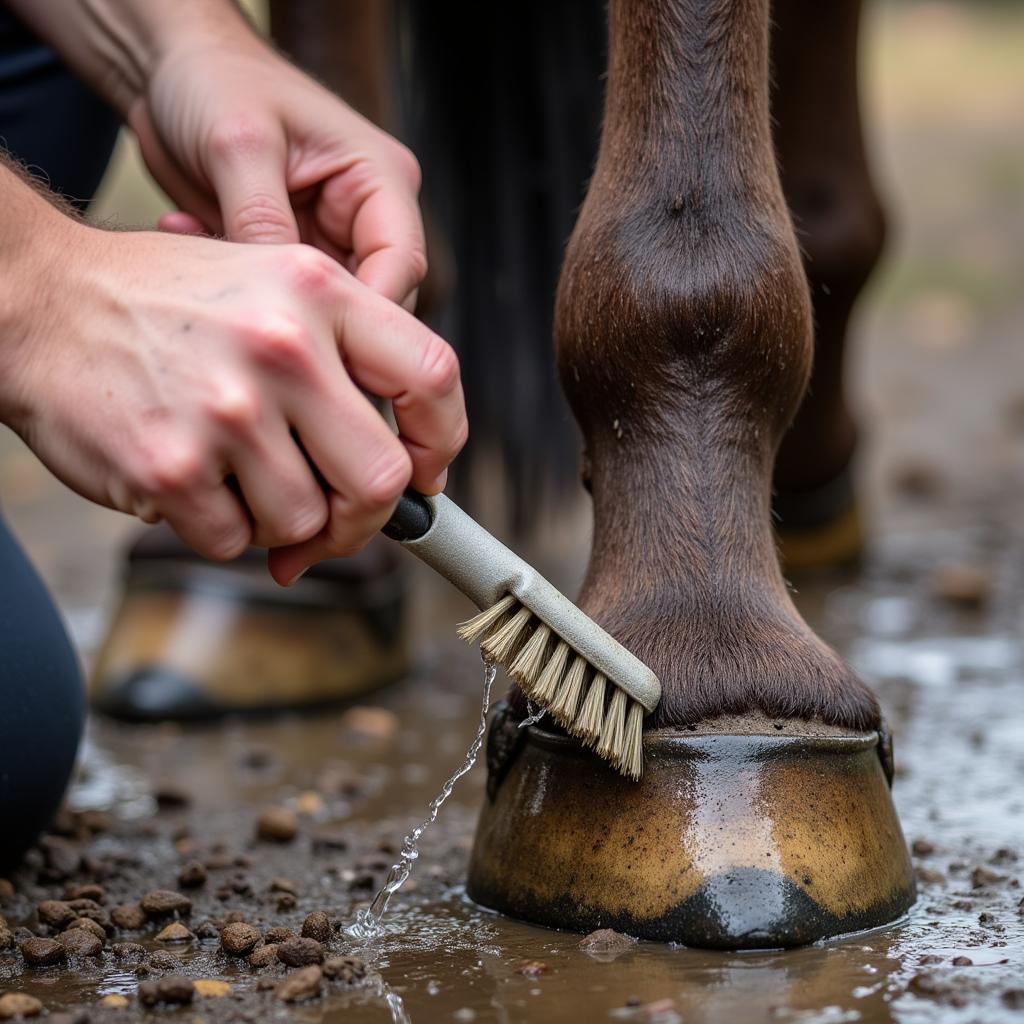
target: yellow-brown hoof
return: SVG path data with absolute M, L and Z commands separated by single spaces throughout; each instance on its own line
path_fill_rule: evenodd
M 625 779 L 573 740 L 532 727 L 526 737 L 514 735 L 516 723 L 500 713 L 489 736 L 489 784 L 470 864 L 468 893 L 478 902 L 512 916 L 543 925 L 582 932 L 609 927 L 642 938 L 724 949 L 789 947 L 890 922 L 910 907 L 916 895 L 911 863 L 891 798 L 878 735 L 799 723 L 778 723 L 754 717 L 717 721 L 690 731 L 661 730 L 645 734 L 645 774 L 638 784 Z

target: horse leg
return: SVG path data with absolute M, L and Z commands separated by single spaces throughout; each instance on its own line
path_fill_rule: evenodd
M 594 533 L 580 605 L 657 672 L 664 688 L 661 704 L 646 724 L 646 773 L 639 785 L 624 781 L 568 740 L 535 730 L 524 744 L 511 742 L 501 719 L 492 731 L 490 801 L 482 814 L 470 875 L 470 894 L 502 910 L 561 927 L 614 927 L 647 937 L 726 947 L 790 945 L 889 920 L 914 896 L 910 867 L 878 754 L 880 719 L 877 700 L 846 664 L 806 625 L 789 598 L 776 555 L 770 513 L 773 461 L 806 388 L 812 353 L 810 294 L 775 162 L 769 116 L 769 13 L 767 0 L 611 0 L 608 86 L 599 159 L 565 257 L 556 306 L 557 359 L 562 383 L 584 437 L 584 474 L 593 496 Z
M 861 126 L 857 77 L 858 36 L 861 0 L 841 0 L 823 5 L 812 0 L 776 0 L 773 9 L 772 55 L 773 73 L 772 108 L 783 189 L 796 227 L 812 297 L 816 339 L 812 380 L 793 424 L 781 444 L 775 467 L 775 503 L 784 562 L 793 568 L 848 559 L 859 554 L 861 538 L 850 468 L 858 433 L 843 391 L 844 345 L 853 306 L 880 254 L 884 237 L 884 217 L 869 172 Z

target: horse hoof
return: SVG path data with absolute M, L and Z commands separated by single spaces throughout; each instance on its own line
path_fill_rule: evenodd
M 556 928 L 582 932 L 608 927 L 642 938 L 708 948 L 737 949 L 790 947 L 891 922 L 911 906 L 916 895 L 912 866 L 889 792 L 887 744 L 877 734 L 746 716 L 705 723 L 693 731 L 659 730 L 645 735 L 645 771 L 640 783 L 629 782 L 573 740 L 532 727 L 522 742 L 509 742 L 510 730 L 499 718 L 492 727 L 489 795 L 481 815 L 470 865 L 468 893 L 475 901 L 514 917 Z

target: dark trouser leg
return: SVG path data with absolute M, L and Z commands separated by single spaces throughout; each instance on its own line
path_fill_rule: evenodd
M 49 593 L 0 519 L 0 691 L 2 698 L 0 721 L 0 871 L 14 862 L 56 812 L 73 768 L 85 713 L 84 689 L 76 658 Z

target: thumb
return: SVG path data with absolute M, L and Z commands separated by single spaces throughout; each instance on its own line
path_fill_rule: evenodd
M 287 145 L 281 128 L 270 130 L 256 124 L 243 124 L 211 141 L 207 171 L 218 200 L 225 234 L 229 241 L 256 243 L 293 243 L 299 241 L 299 233 L 286 182 Z

